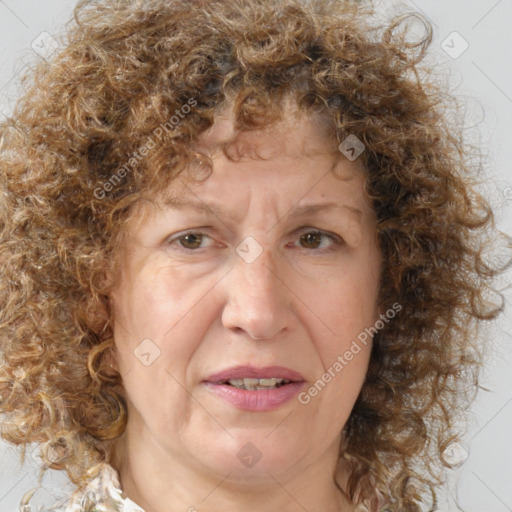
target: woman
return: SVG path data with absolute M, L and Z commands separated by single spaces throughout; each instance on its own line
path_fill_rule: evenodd
M 1 172 L 4 192 L 2 242 L 1 340 L 3 364 L 0 373 L 4 439 L 15 444 L 40 443 L 46 466 L 65 470 L 78 489 L 61 510 L 186 511 L 200 510 L 419 511 L 421 502 L 436 502 L 436 488 L 445 481 L 441 466 L 456 465 L 456 422 L 475 394 L 481 358 L 477 335 L 479 322 L 496 318 L 502 308 L 484 300 L 500 270 L 482 259 L 493 217 L 488 204 L 474 189 L 462 142 L 445 122 L 446 93 L 418 75 L 431 38 L 431 27 L 417 46 L 407 42 L 399 18 L 386 27 L 372 25 L 372 8 L 349 2 L 276 0 L 151 1 L 80 2 L 64 48 L 48 65 L 40 66 L 11 119 L 2 126 Z

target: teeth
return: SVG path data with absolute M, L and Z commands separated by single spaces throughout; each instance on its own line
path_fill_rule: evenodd
M 252 378 L 246 378 L 242 379 L 232 379 L 227 382 L 233 386 L 238 388 L 251 390 L 268 389 L 276 388 L 280 385 L 287 383 L 291 381 L 285 379 L 279 378 L 266 378 L 262 379 Z

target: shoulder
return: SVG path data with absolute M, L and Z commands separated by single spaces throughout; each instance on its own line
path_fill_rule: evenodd
M 106 463 L 102 463 L 95 466 L 88 471 L 91 476 L 84 489 L 76 489 L 71 495 L 64 499 L 61 499 L 51 507 L 45 506 L 43 512 L 145 512 L 140 507 L 123 495 L 120 485 L 118 475 L 113 467 Z M 33 509 L 30 502 L 33 493 L 30 493 L 25 505 L 20 506 L 19 512 L 31 512 Z
M 74 492 L 66 506 L 54 512 L 94 512 L 99 510 L 107 512 L 131 512 L 137 510 L 130 505 L 133 503 L 124 496 L 120 487 L 119 478 L 115 469 L 107 463 L 101 463 L 90 469 L 91 478 L 84 490 L 78 490 Z M 139 512 L 144 512 L 140 507 Z
M 390 502 L 380 495 L 381 494 L 376 493 L 374 497 L 370 499 L 365 500 L 357 505 L 353 511 L 354 512 L 384 512 L 387 510 L 386 506 Z

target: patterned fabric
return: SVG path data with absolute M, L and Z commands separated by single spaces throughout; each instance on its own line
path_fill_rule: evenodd
M 84 491 L 77 489 L 71 495 L 64 498 L 61 493 L 60 499 L 52 500 L 53 504 L 51 506 L 34 503 L 33 496 L 37 498 L 41 488 L 31 490 L 25 494 L 19 508 L 19 512 L 38 512 L 42 510 L 46 512 L 145 512 L 141 507 L 125 496 L 121 489 L 117 471 L 107 463 L 101 463 L 88 470 L 91 477 Z
M 125 496 L 121 490 L 118 475 L 114 468 L 107 464 L 103 463 L 100 466 L 98 475 L 89 484 L 84 492 L 76 492 L 72 497 L 66 508 L 61 512 L 145 512 L 142 508 Z
M 76 490 L 67 503 L 52 509 L 47 509 L 47 512 L 145 512 L 143 509 L 131 500 L 122 492 L 117 471 L 111 466 L 105 463 L 101 463 L 90 470 L 91 474 L 98 474 L 89 483 L 84 491 Z M 372 512 L 370 508 L 364 504 L 360 504 L 355 508 L 354 512 Z M 30 507 L 26 505 L 19 509 L 20 512 L 30 512 Z

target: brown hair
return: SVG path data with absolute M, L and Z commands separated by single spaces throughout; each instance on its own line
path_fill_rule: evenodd
M 346 445 L 340 454 L 352 467 L 346 491 L 351 498 L 372 496 L 376 489 L 389 500 L 389 511 L 419 511 L 422 499 L 436 500 L 435 487 L 443 482 L 443 450 L 460 435 L 455 423 L 476 394 L 483 349 L 478 343 L 479 323 L 496 318 L 503 306 L 486 300 L 504 266 L 483 259 L 489 240 L 496 233 L 491 206 L 476 190 L 478 168 L 469 157 L 459 126 L 447 123 L 446 108 L 452 97 L 429 77 L 429 68 L 421 65 L 433 37 L 429 21 L 423 18 L 427 33 L 417 44 L 407 40 L 407 12 L 382 25 L 371 23 L 375 13 L 370 5 L 332 0 L 163 0 L 111 2 L 80 1 L 63 49 L 25 78 L 29 85 L 11 117 L 0 126 L 0 177 L 2 186 L 0 323 L 1 327 L 0 410 L 4 415 L 2 438 L 16 444 L 38 442 L 57 451 L 45 459 L 52 468 L 65 469 L 74 483 L 82 484 L 93 461 L 111 461 L 113 441 L 124 432 L 127 416 L 120 375 L 107 364 L 113 338 L 108 299 L 118 267 L 117 254 L 124 226 L 142 197 L 168 187 L 196 156 L 190 145 L 208 128 L 227 101 L 233 101 L 237 128 L 249 131 L 275 122 L 283 116 L 284 98 L 292 98 L 303 112 L 324 118 L 340 142 L 354 134 L 366 147 L 360 158 L 366 169 L 365 191 L 378 216 L 377 234 L 383 261 L 379 300 L 384 311 L 397 302 L 404 308 L 375 335 L 369 370 L 362 390 L 344 430 Z

